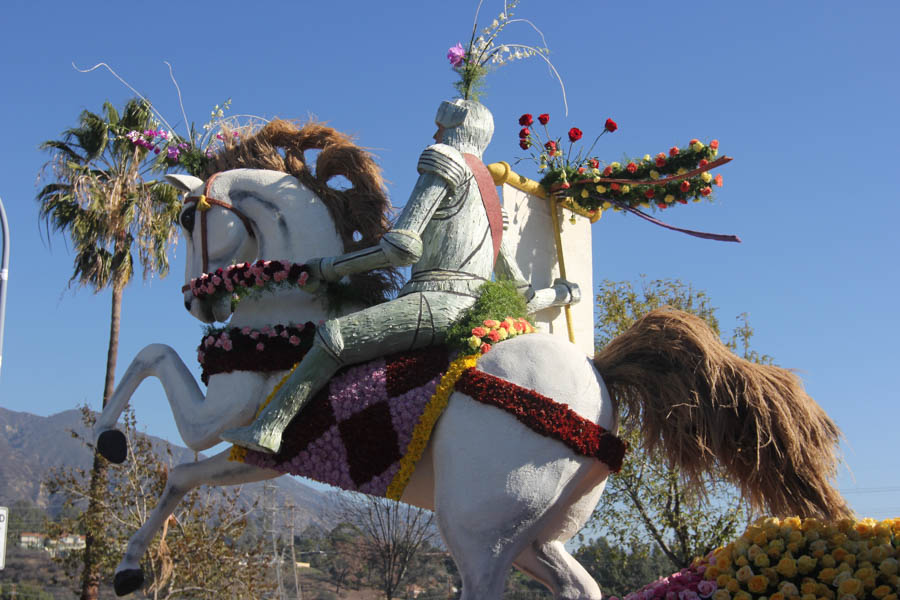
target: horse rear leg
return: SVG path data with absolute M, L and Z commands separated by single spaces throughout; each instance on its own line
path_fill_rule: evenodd
M 124 557 L 116 569 L 114 583 L 116 594 L 120 596 L 130 593 L 140 588 L 143 583 L 143 573 L 139 562 L 148 548 L 154 536 L 173 513 L 186 493 L 203 484 L 218 486 L 229 485 L 237 485 L 270 479 L 282 474 L 278 472 L 228 460 L 230 449 L 207 459 L 192 463 L 183 463 L 170 470 L 164 490 L 157 504 L 143 525 L 129 540 Z
M 537 538 L 516 557 L 513 565 L 544 585 L 554 594 L 554 598 L 567 600 L 584 599 L 601 599 L 601 591 L 594 579 L 567 551 L 564 544 L 582 528 L 590 517 L 603 491 L 609 471 L 604 464 L 597 462 L 587 470 L 573 490 L 569 500 L 560 502 L 549 511 L 544 520 L 541 531 Z
M 563 517 L 553 509 L 561 502 L 568 508 L 584 477 L 597 463 L 591 459 L 576 457 L 558 441 L 543 437 L 522 426 L 514 417 L 493 407 L 483 405 L 462 394 L 454 393 L 435 430 L 432 440 L 435 481 L 435 511 L 441 533 L 459 568 L 463 581 L 462 600 L 500 599 L 507 575 L 515 559 L 552 523 Z

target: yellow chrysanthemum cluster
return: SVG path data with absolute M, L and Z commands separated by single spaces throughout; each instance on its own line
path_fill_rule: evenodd
M 756 521 L 737 541 L 715 551 L 704 561 L 707 565 L 704 577 L 718 584 L 711 600 L 898 600 L 900 581 L 898 562 L 900 558 L 900 518 L 880 521 L 846 519 L 833 523 L 812 519 L 789 518 L 782 520 L 770 517 Z

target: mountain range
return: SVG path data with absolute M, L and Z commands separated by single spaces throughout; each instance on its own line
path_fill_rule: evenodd
M 43 482 L 53 468 L 78 468 L 90 470 L 93 455 L 72 432 L 85 436 L 89 433 L 82 421 L 80 410 L 73 409 L 45 417 L 0 408 L 0 506 L 11 506 L 15 501 L 26 500 L 54 514 L 59 504 L 49 494 Z M 291 477 L 282 477 L 274 480 L 274 506 L 294 505 L 296 524 L 300 531 L 311 524 L 329 529 L 333 522 L 330 513 L 337 492 L 320 492 Z M 163 450 L 168 443 L 175 464 L 194 461 L 194 451 L 147 435 L 160 455 L 166 461 Z M 265 505 L 264 484 L 260 482 L 243 486 L 241 494 L 249 504 L 258 499 L 260 507 Z

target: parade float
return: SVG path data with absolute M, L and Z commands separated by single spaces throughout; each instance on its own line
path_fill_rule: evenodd
M 151 343 L 136 356 L 95 425 L 98 450 L 114 463 L 128 459 L 123 436 L 115 427 L 134 390 L 147 376 L 160 379 L 183 441 L 197 452 L 215 446 L 222 438 L 237 444 L 218 456 L 174 467 L 154 512 L 131 539 L 115 574 L 116 593 L 123 595 L 142 586 L 141 557 L 186 492 L 199 485 L 233 485 L 292 474 L 434 510 L 442 536 L 463 577 L 462 599 L 500 598 L 508 571 L 513 565 L 547 586 L 557 598 L 600 598 L 599 586 L 569 554 L 564 544 L 584 525 L 601 496 L 606 478 L 621 467 L 627 445 L 616 436 L 618 406 L 640 420 L 645 444 L 659 449 L 688 476 L 722 469 L 755 507 L 787 520 L 761 522 L 744 538 L 633 598 L 833 598 L 805 580 L 813 573 L 796 533 L 809 543 L 810 559 L 843 565 L 810 531 L 853 540 L 860 573 L 838 566 L 814 573 L 840 589 L 894 600 L 883 586 L 896 586 L 896 522 L 874 524 L 846 520 L 852 513 L 832 485 L 839 431 L 790 371 L 737 358 L 698 317 L 668 308 L 651 312 L 595 355 L 589 257 L 591 228 L 604 211 L 624 211 L 672 229 L 648 213 L 710 197 L 722 177 L 709 172 L 731 159 L 718 156 L 718 141 L 690 140 L 686 146 L 620 163 L 603 163 L 592 149 L 577 150 L 581 129 L 567 131 L 569 147 L 533 115 L 522 113 L 519 146 L 537 161 L 540 181 L 515 173 L 507 162 L 485 165 L 480 160 L 494 130 L 492 113 L 470 96 L 479 78 L 493 64 L 514 53 L 547 59 L 540 47 L 500 44 L 497 37 L 512 20 L 507 10 L 479 35 L 477 25 L 467 46 L 451 47 L 448 59 L 460 75 L 460 98 L 439 105 L 437 143 L 421 154 L 418 180 L 400 216 L 392 222 L 379 166 L 347 136 L 317 122 L 299 126 L 279 119 L 253 131 L 222 132 L 218 143 L 201 154 L 173 139 L 167 160 L 181 161 L 191 175 L 171 175 L 168 180 L 185 194 L 180 219 L 188 255 L 182 304 L 195 317 L 210 324 L 197 349 L 205 393 L 189 368 L 171 347 Z M 754 562 L 763 551 L 770 563 L 748 576 L 740 558 Z M 411 266 L 411 279 L 398 289 L 397 267 Z M 678 231 L 725 242 L 735 238 L 686 230 Z M 352 184 L 339 190 L 328 181 L 340 175 Z M 134 145 L 148 144 L 146 132 L 133 136 Z M 601 133 L 618 128 L 611 118 Z M 495 185 L 503 185 L 503 209 Z

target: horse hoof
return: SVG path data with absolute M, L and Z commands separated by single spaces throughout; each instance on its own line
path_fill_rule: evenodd
M 116 573 L 114 579 L 114 590 L 117 596 L 124 596 L 140 589 L 144 582 L 143 570 L 139 568 L 137 569 L 127 569 Z
M 121 431 L 113 429 L 102 432 L 99 436 L 97 442 L 97 449 L 102 456 L 111 462 L 116 464 L 120 464 L 124 462 L 127 456 L 127 444 L 125 436 Z

